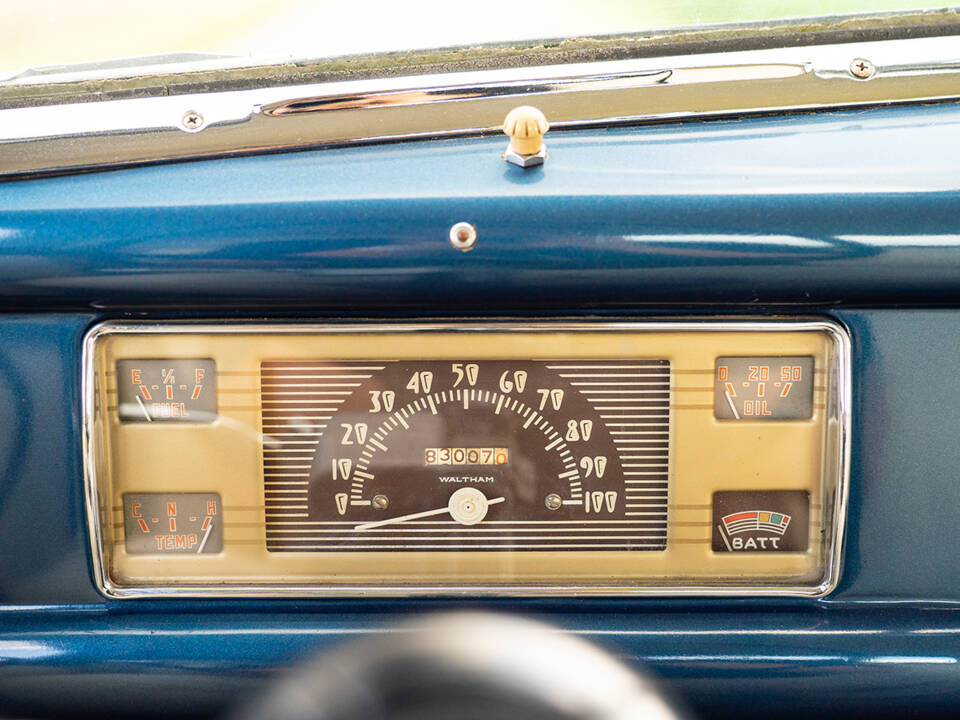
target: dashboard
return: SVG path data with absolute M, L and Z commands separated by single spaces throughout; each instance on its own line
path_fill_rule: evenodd
M 532 614 L 572 635 L 586 637 L 654 675 L 704 717 L 891 715 L 952 716 L 960 702 L 956 482 L 958 388 L 950 379 L 960 333 L 957 107 L 947 102 L 620 127 L 581 127 L 548 136 L 550 157 L 538 171 L 505 166 L 502 137 L 460 137 L 220 159 L 4 182 L 0 196 L 0 483 L 0 618 L 0 707 L 10 715 L 63 718 L 85 708 L 122 717 L 213 717 L 308 654 L 377 633 L 412 614 L 463 608 Z M 450 229 L 465 221 L 477 230 L 469 253 L 451 246 Z

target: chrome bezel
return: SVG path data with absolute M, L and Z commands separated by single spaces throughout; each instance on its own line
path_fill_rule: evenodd
M 481 596 L 544 597 L 604 596 L 825 597 L 837 587 L 840 576 L 848 496 L 851 416 L 851 341 L 848 331 L 835 320 L 772 318 L 768 320 L 650 320 L 631 322 L 538 321 L 534 323 L 500 322 L 457 322 L 337 324 L 186 321 L 159 321 L 155 323 L 108 321 L 94 326 L 84 338 L 82 356 L 83 420 L 83 455 L 86 511 L 92 560 L 93 579 L 100 592 L 111 599 L 168 597 L 249 598 Z M 828 415 L 837 420 L 837 474 L 833 500 L 832 531 L 822 579 L 815 585 L 670 585 L 630 587 L 610 585 L 489 585 L 401 586 L 235 585 L 119 586 L 110 579 L 103 551 L 95 452 L 95 345 L 100 338 L 112 334 L 214 333 L 229 334 L 420 333 L 449 332 L 628 332 L 770 332 L 774 331 L 823 332 L 832 338 L 835 361 L 836 409 Z
M 394 141 L 497 134 L 508 111 L 520 104 L 536 104 L 546 115 L 554 131 L 594 125 L 671 121 L 836 108 L 849 108 L 954 100 L 959 96 L 956 39 L 949 36 L 714 53 L 418 75 L 112 100 L 0 110 L 0 179 L 183 160 Z M 857 58 L 869 58 L 876 70 L 867 81 L 850 74 L 850 62 Z M 189 110 L 202 115 L 203 124 L 186 129 L 181 120 Z

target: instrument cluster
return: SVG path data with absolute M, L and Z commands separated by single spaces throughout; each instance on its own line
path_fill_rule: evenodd
M 844 329 L 820 320 L 517 325 L 495 324 L 313 326 L 237 324 L 105 324 L 92 331 L 87 342 L 88 503 L 93 553 L 102 589 L 110 595 L 262 595 L 460 593 L 574 594 L 578 593 L 825 594 L 837 582 L 846 485 L 849 349 Z

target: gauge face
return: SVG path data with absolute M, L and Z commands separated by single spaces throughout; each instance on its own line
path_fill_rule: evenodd
M 117 362 L 118 392 L 119 396 L 118 411 L 120 420 L 126 422 L 213 422 L 217 417 L 215 363 L 210 359 L 175 360 L 171 359 L 141 359 L 137 360 L 121 360 Z
M 801 490 L 769 490 L 765 491 L 724 491 L 713 493 L 713 527 L 712 548 L 713 552 L 802 552 L 808 550 L 809 536 L 810 492 Z
M 349 362 L 274 361 L 261 363 L 267 546 L 270 551 L 417 550 L 662 550 L 666 544 L 671 366 L 664 359 L 614 361 L 497 361 Z
M 811 418 L 813 410 L 814 370 L 814 357 L 718 357 L 716 363 L 714 401 L 714 415 L 717 419 L 734 420 L 782 420 Z
M 127 554 L 188 554 L 219 553 L 222 548 L 222 527 L 219 495 L 215 493 L 138 493 L 123 495 L 125 544 Z

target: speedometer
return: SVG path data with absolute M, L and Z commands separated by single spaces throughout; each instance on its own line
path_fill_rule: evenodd
M 667 360 L 635 358 L 628 361 L 490 361 L 465 359 L 453 361 L 393 362 L 265 361 L 261 366 L 267 547 L 270 551 L 397 550 L 530 550 L 606 548 L 628 550 L 661 550 L 666 544 L 669 458 L 670 368 Z

